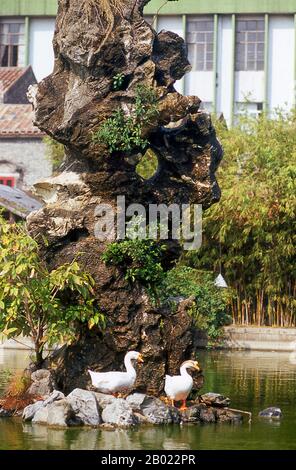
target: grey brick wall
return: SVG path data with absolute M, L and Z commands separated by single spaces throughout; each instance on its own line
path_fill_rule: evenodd
M 31 186 L 39 180 L 49 176 L 52 174 L 52 165 L 46 156 L 46 149 L 44 144 L 41 139 L 21 139 L 0 139 L 0 173 L 10 173 L 13 165 L 15 168 L 15 172 L 21 174 L 18 186 L 24 189 L 30 189 Z
M 239 326 L 231 325 L 223 328 L 224 332 L 223 342 L 219 346 L 226 349 L 235 349 L 263 351 L 271 351 L 296 352 L 296 328 L 257 327 L 255 326 Z M 206 333 L 201 331 L 196 331 L 195 342 L 196 346 L 202 348 L 207 347 L 208 343 L 208 339 Z

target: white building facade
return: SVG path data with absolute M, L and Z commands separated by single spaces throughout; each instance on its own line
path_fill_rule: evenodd
M 223 113 L 229 124 L 233 123 L 235 115 L 246 108 L 253 114 L 257 114 L 264 110 L 270 112 L 279 107 L 288 110 L 296 106 L 296 0 L 208 0 L 190 0 L 168 1 L 164 6 L 164 0 L 151 0 L 145 10 L 147 20 L 152 23 L 157 31 L 164 29 L 174 31 L 184 38 L 188 46 L 189 57 L 193 70 L 177 84 L 178 90 L 186 94 L 198 95 L 202 100 L 206 108 L 215 113 Z M 1 66 L 22 66 L 31 64 L 38 81 L 51 73 L 53 66 L 52 42 L 57 4 L 57 0 L 0 0 L 0 56 Z

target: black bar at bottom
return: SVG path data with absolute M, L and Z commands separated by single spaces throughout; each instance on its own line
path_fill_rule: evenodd
M 89 464 L 102 467 L 112 465 L 116 465 L 123 468 L 128 468 L 135 469 L 157 465 L 194 467 L 203 466 L 207 464 L 215 464 L 220 466 L 224 464 L 229 468 L 239 468 L 256 464 L 277 464 L 282 465 L 287 462 L 295 464 L 296 460 L 296 455 L 295 451 L 173 451 L 147 451 L 143 450 L 139 451 L 74 451 L 38 451 L 20 451 L 0 450 L 0 459 L 1 465 L 19 463 L 27 465 L 45 464 L 72 464 L 85 466 Z

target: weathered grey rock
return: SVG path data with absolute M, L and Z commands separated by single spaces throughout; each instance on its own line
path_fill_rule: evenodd
M 152 424 L 162 424 L 179 423 L 181 419 L 180 414 L 177 408 L 170 407 L 165 404 L 161 400 L 154 397 L 138 393 L 136 393 L 127 397 L 127 402 L 129 403 L 133 410 L 139 412 L 144 415 L 147 421 Z
M 4 408 L 0 408 L 0 418 L 5 418 L 13 416 L 13 411 L 2 409 Z
M 200 422 L 200 412 L 204 405 L 198 404 L 197 405 L 191 406 L 186 409 L 188 410 L 180 411 L 181 417 L 181 421 L 187 423 L 193 423 Z
M 22 417 L 24 421 L 32 421 L 36 414 L 41 408 L 45 408 L 49 405 L 56 401 L 61 400 L 65 398 L 64 394 L 60 391 L 54 390 L 48 397 L 46 400 L 41 400 L 31 405 L 29 405 L 23 410 Z M 37 420 L 41 419 L 43 423 L 46 415 L 47 416 L 46 412 L 37 415 Z
M 47 424 L 50 426 L 61 427 L 65 427 L 70 426 L 76 424 L 81 424 L 81 421 L 77 418 L 71 405 L 66 399 L 65 399 L 54 402 L 45 408 L 45 410 L 48 410 Z
M 116 430 L 116 426 L 113 424 L 106 423 L 102 423 L 100 426 L 100 430 L 101 429 L 108 431 L 112 431 Z
M 185 411 L 181 411 L 174 407 L 168 406 L 159 399 L 140 393 L 135 393 L 124 399 L 118 399 L 110 395 L 79 389 L 75 389 L 65 398 L 61 392 L 55 391 L 44 401 L 40 401 L 25 408 L 22 420 L 51 426 L 66 427 L 73 425 L 79 425 L 102 426 L 109 429 L 116 427 L 127 427 L 139 424 L 162 424 L 181 423 L 210 423 L 219 422 L 238 423 L 242 422 L 242 416 L 220 406 L 211 407 L 202 402 L 189 407 Z M 264 410 L 269 418 L 273 412 L 276 417 L 279 409 L 271 408 Z M 103 410 L 101 415 L 99 409 Z
M 48 407 L 42 407 L 37 410 L 32 419 L 32 423 L 45 424 L 49 423 L 48 422 Z
M 104 408 L 102 415 L 103 422 L 116 425 L 120 427 L 127 427 L 132 426 L 138 424 L 138 420 L 133 412 L 132 407 L 123 399 L 116 399 L 114 402 Z
M 116 401 L 116 397 L 113 396 L 108 394 L 104 394 L 99 392 L 93 392 L 99 407 L 99 408 L 104 409 L 106 406 L 111 404 L 115 402 L 113 401 Z
M 230 405 L 230 399 L 220 394 L 209 392 L 210 393 L 203 394 L 201 397 L 202 401 L 209 406 L 226 407 Z
M 34 381 L 38 381 L 42 380 L 49 379 L 51 375 L 51 372 L 47 369 L 39 369 L 35 371 L 31 374 L 31 379 Z
M 127 403 L 131 406 L 133 410 L 140 411 L 141 411 L 141 407 L 146 397 L 146 395 L 142 393 L 136 393 L 129 395 L 126 399 Z
M 42 401 L 38 401 L 33 404 L 29 405 L 23 410 L 22 419 L 25 421 L 32 421 L 32 420 L 39 409 L 40 410 L 43 406 L 44 402 Z
M 146 402 L 142 408 L 143 415 L 147 418 L 149 423 L 156 424 L 163 424 L 178 423 L 181 421 L 180 414 L 177 408 L 170 407 L 164 404 L 161 400 L 156 399 L 154 400 L 150 400 L 150 403 Z
M 280 408 L 274 407 L 269 407 L 259 412 L 259 417 L 265 418 L 280 419 L 282 418 L 282 412 Z
M 31 378 L 33 382 L 32 383 L 28 390 L 28 393 L 32 395 L 36 395 L 42 397 L 50 395 L 50 394 L 54 389 L 54 380 L 51 371 L 50 371 L 46 369 L 40 369 L 32 373 Z
M 101 419 L 96 398 L 94 393 L 86 390 L 79 389 L 77 388 L 70 393 L 67 397 L 67 402 L 71 405 L 76 417 L 80 418 L 81 422 L 85 425 L 96 426 L 101 423 Z
M 147 417 L 146 417 L 142 414 L 138 412 L 134 412 L 134 414 L 138 422 L 138 424 L 149 424 L 149 421 Z
M 65 396 L 62 392 L 55 390 L 54 390 L 43 403 L 43 406 L 47 406 L 56 401 L 61 400 L 65 398 Z
M 195 423 L 200 422 L 205 423 L 224 422 L 235 423 L 239 423 L 243 420 L 242 415 L 234 413 L 228 410 L 223 407 L 210 407 L 202 403 L 188 407 L 188 409 L 180 412 L 181 416 L 182 422 Z
M 56 427 L 65 427 L 78 424 L 82 424 L 81 420 L 76 416 L 73 409 L 66 399 L 60 399 L 50 403 L 50 404 L 44 407 L 44 402 L 42 405 L 36 412 L 32 420 L 32 423 L 45 424 Z
M 243 421 L 243 417 L 241 414 L 230 411 L 223 408 L 215 408 L 216 421 L 221 422 L 226 422 L 236 424 L 240 423 Z
M 28 392 L 29 393 L 32 395 L 36 395 L 42 397 L 48 396 L 51 392 L 53 388 L 53 387 L 50 386 L 47 381 L 42 381 L 38 382 L 35 382 L 29 387 Z
M 212 423 L 216 422 L 216 415 L 214 409 L 206 406 L 200 408 L 200 422 L 205 423 Z

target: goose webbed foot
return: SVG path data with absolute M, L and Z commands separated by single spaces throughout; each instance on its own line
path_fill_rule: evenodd
M 182 406 L 178 409 L 181 411 L 186 411 L 187 410 L 186 401 L 187 400 L 182 400 Z
M 126 399 L 129 394 L 130 394 L 130 391 L 126 389 L 127 390 L 123 390 L 120 392 L 113 392 L 112 394 L 115 398 L 119 398 Z

